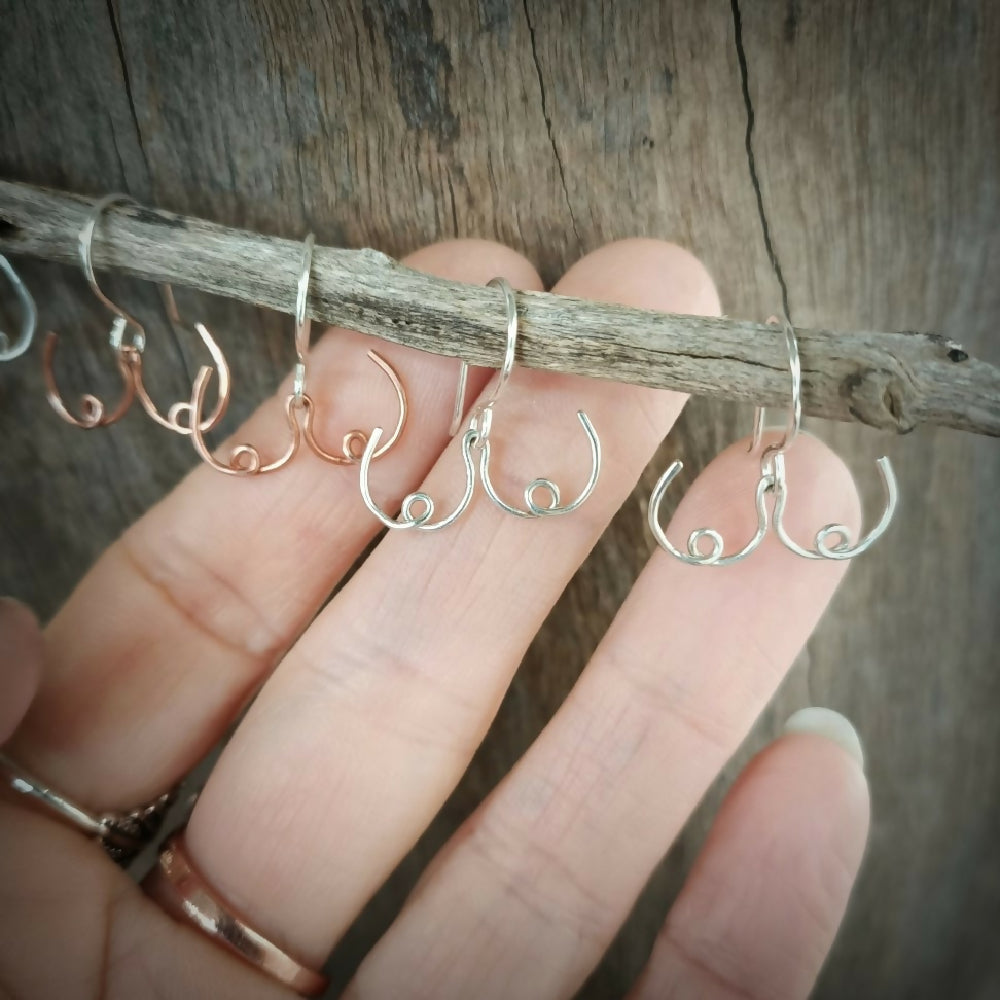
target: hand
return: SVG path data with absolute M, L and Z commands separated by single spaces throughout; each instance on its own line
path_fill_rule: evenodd
M 0 604 L 0 741 L 13 732 L 6 752 L 67 795 L 93 809 L 128 809 L 171 788 L 220 737 L 259 687 L 256 700 L 228 744 L 189 820 L 186 848 L 215 890 L 263 934 L 315 968 L 428 824 L 464 772 L 536 630 L 635 482 L 684 405 L 679 394 L 517 369 L 496 414 L 494 481 L 509 496 L 543 472 L 570 490 L 589 465 L 575 412 L 587 410 L 603 441 L 604 470 L 596 492 L 578 512 L 562 518 L 522 521 L 500 512 L 480 494 L 462 519 L 442 533 L 390 532 L 331 604 L 321 606 L 378 528 L 359 499 L 356 472 L 325 465 L 307 453 L 275 475 L 239 481 L 200 467 L 103 555 L 41 637 L 22 607 Z M 442 851 L 391 928 L 364 961 L 347 993 L 356 998 L 570 997 L 602 956 L 652 870 L 764 706 L 826 606 L 846 565 L 802 561 L 768 538 L 749 560 L 727 569 L 687 567 L 657 549 L 592 661 L 536 743 Z M 854 733 L 838 716 L 811 716 L 828 722 L 834 739 L 787 734 L 756 758 L 730 794 L 633 996 L 801 998 L 808 994 L 841 919 L 863 850 L 868 820 L 867 790 Z M 21 997 L 278 997 L 286 991 L 163 911 L 78 832 L 12 803 L 0 805 L 0 991 Z M 462 482 L 458 443 L 446 440 L 456 362 L 379 344 L 407 384 L 412 419 L 394 453 L 373 468 L 373 490 L 397 501 L 419 481 L 444 504 Z M 638 239 L 605 247 L 578 262 L 555 288 L 561 293 L 668 311 L 718 314 L 718 296 L 702 265 L 676 246 Z M 363 355 L 369 338 L 340 330 L 315 346 L 312 367 L 320 433 L 333 440 L 339 428 L 375 425 L 384 388 Z M 692 487 L 668 530 L 677 539 L 708 522 L 733 542 L 753 532 L 756 465 L 742 443 L 723 451 Z M 857 497 L 845 468 L 821 443 L 806 436 L 789 454 L 790 527 L 858 521 Z M 520 288 L 541 288 L 525 259 L 492 243 L 465 241 L 435 245 L 412 255 L 410 266 L 476 284 L 501 273 Z M 263 406 L 236 438 L 276 451 L 282 447 L 281 394 Z M 469 399 L 484 388 L 489 372 L 473 372 Z

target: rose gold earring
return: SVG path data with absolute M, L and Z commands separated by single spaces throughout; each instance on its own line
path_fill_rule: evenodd
M 297 452 L 303 438 L 312 452 L 323 460 L 336 465 L 351 465 L 360 463 L 368 443 L 368 436 L 356 428 L 343 436 L 341 454 L 324 450 L 315 436 L 314 423 L 316 407 L 313 398 L 306 393 L 311 327 L 311 318 L 307 315 L 308 298 L 315 238 L 312 232 L 305 238 L 297 287 L 294 342 L 297 357 L 292 391 L 285 400 L 285 415 L 292 437 L 285 453 L 265 465 L 258 449 L 249 443 L 235 446 L 227 461 L 220 461 L 213 456 L 204 439 L 200 426 L 207 386 L 212 374 L 212 367 L 202 366 L 194 383 L 190 404 L 180 404 L 192 415 L 188 426 L 196 427 L 192 438 L 196 450 L 202 459 L 214 469 L 227 475 L 250 476 L 275 471 L 288 463 Z M 367 354 L 370 360 L 385 373 L 396 395 L 398 406 L 398 416 L 395 428 L 372 458 L 380 457 L 387 453 L 401 435 L 408 413 L 408 406 L 405 392 L 395 369 L 375 351 L 369 350 Z M 302 414 L 300 428 L 298 414 L 300 410 Z
M 164 417 L 150 397 L 143 380 L 142 357 L 146 342 L 145 330 L 137 320 L 105 295 L 97 282 L 92 259 L 92 244 L 96 227 L 105 210 L 113 204 L 133 202 L 126 194 L 110 194 L 96 202 L 79 235 L 78 252 L 85 278 L 94 294 L 115 316 L 109 332 L 109 340 L 123 384 L 122 395 L 116 407 L 109 412 L 103 401 L 93 394 L 85 393 L 80 398 L 80 416 L 74 415 L 65 404 L 54 375 L 54 358 L 59 336 L 53 332 L 48 333 L 43 350 L 43 373 L 48 401 L 58 415 L 72 425 L 85 429 L 108 426 L 123 417 L 136 397 L 148 415 L 156 422 L 167 429 L 182 435 L 190 434 L 192 430 L 181 422 L 180 416 L 189 405 L 185 402 L 174 403 Z M 222 417 L 228 404 L 230 376 L 225 357 L 204 325 L 198 323 L 194 327 L 220 372 L 219 397 L 212 412 L 202 423 L 202 430 L 212 429 Z M 162 286 L 171 322 L 179 321 L 170 285 Z
M 340 454 L 327 452 L 316 440 L 314 429 L 315 403 L 306 391 L 308 354 L 310 345 L 311 319 L 307 314 L 307 308 L 315 236 L 310 233 L 304 242 L 299 281 L 297 287 L 295 345 L 297 360 L 294 379 L 293 394 L 297 406 L 303 409 L 303 435 L 311 450 L 322 459 L 336 465 L 359 464 L 368 443 L 368 436 L 359 429 L 350 430 L 342 439 L 342 450 Z M 395 369 L 375 351 L 369 350 L 366 355 L 387 377 L 397 397 L 398 415 L 395 428 L 372 457 L 379 458 L 386 454 L 398 440 L 406 421 L 408 410 L 406 395 Z

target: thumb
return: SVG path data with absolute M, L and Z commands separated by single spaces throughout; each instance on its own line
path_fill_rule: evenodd
M 11 598 L 0 597 L 0 745 L 6 742 L 23 719 L 38 688 L 43 660 L 43 638 L 35 616 L 26 606 Z

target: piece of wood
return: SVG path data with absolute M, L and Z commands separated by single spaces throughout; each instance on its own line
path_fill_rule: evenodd
M 776 406 L 787 406 L 789 374 L 784 334 L 777 326 L 713 318 L 664 314 L 534 292 L 519 293 L 518 361 L 530 367 Z M 1000 437 L 1000 368 L 972 358 L 960 344 L 940 334 L 856 332 L 797 329 L 802 364 L 805 413 L 905 433 L 925 422 Z M 495 368 L 502 362 L 502 300 L 495 290 L 448 281 L 408 269 L 380 251 L 315 248 L 309 310 L 313 318 L 379 336 L 393 342 Z M 115 206 L 105 212 L 92 250 L 95 266 L 162 283 L 174 283 L 292 313 L 302 245 L 148 208 Z M 91 199 L 10 182 L 0 182 L 0 250 L 70 263 L 78 259 L 78 236 L 93 208 Z

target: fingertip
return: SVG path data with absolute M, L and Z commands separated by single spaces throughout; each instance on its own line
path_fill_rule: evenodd
M 0 627 L 24 627 L 33 625 L 37 627 L 37 620 L 32 610 L 24 603 L 16 598 L 0 594 Z
M 721 305 L 715 284 L 705 265 L 689 251 L 671 242 L 648 238 L 628 238 L 609 243 L 583 257 L 569 269 L 553 290 L 561 294 L 581 295 L 598 300 L 627 304 L 634 307 L 696 315 L 721 315 Z
M 495 241 L 480 239 L 453 239 L 431 244 L 408 255 L 403 262 L 407 267 L 429 274 L 468 284 L 484 284 L 494 277 L 503 276 L 517 289 L 541 291 L 544 286 L 533 264 L 516 250 Z
M 842 915 L 862 859 L 870 826 L 870 791 L 863 765 L 863 750 L 855 728 L 845 717 L 827 709 L 811 708 L 792 714 L 782 734 L 753 761 L 745 774 L 749 784 L 757 783 L 758 800 L 773 802 L 774 818 L 784 827 L 788 858 L 801 857 L 802 870 L 798 880 L 798 891 L 822 903 L 834 926 Z M 781 859 L 774 858 L 776 871 Z
M 841 714 L 826 708 L 811 707 L 797 711 L 788 719 L 780 736 L 755 759 L 778 774 L 784 785 L 783 794 L 786 801 L 798 803 L 797 809 L 829 829 L 840 817 L 842 828 L 860 831 L 862 845 L 867 833 L 869 814 L 869 792 L 864 767 L 863 746 L 854 726 Z
M 814 710 L 792 716 L 791 729 L 755 756 L 726 797 L 702 851 L 659 937 L 650 962 L 630 998 L 637 1000 L 659 996 L 715 994 L 720 983 L 731 987 L 734 995 L 753 997 L 797 997 L 809 995 L 843 918 L 864 853 L 869 823 L 868 786 L 852 745 L 861 743 L 849 722 L 834 712 Z
M 829 736 L 811 732 L 792 732 L 783 735 L 754 757 L 726 798 L 705 845 L 662 932 L 647 969 L 632 995 L 633 999 L 667 995 L 694 994 L 721 983 L 732 985 L 734 993 L 751 997 L 808 996 L 840 925 L 862 860 L 869 826 L 868 788 L 864 774 L 855 757 Z M 818 715 L 805 722 L 815 728 Z
M 9 738 L 22 720 L 37 691 L 41 675 L 43 655 L 43 639 L 37 620 L 31 610 L 21 602 L 9 597 L 0 597 L 0 745 Z

